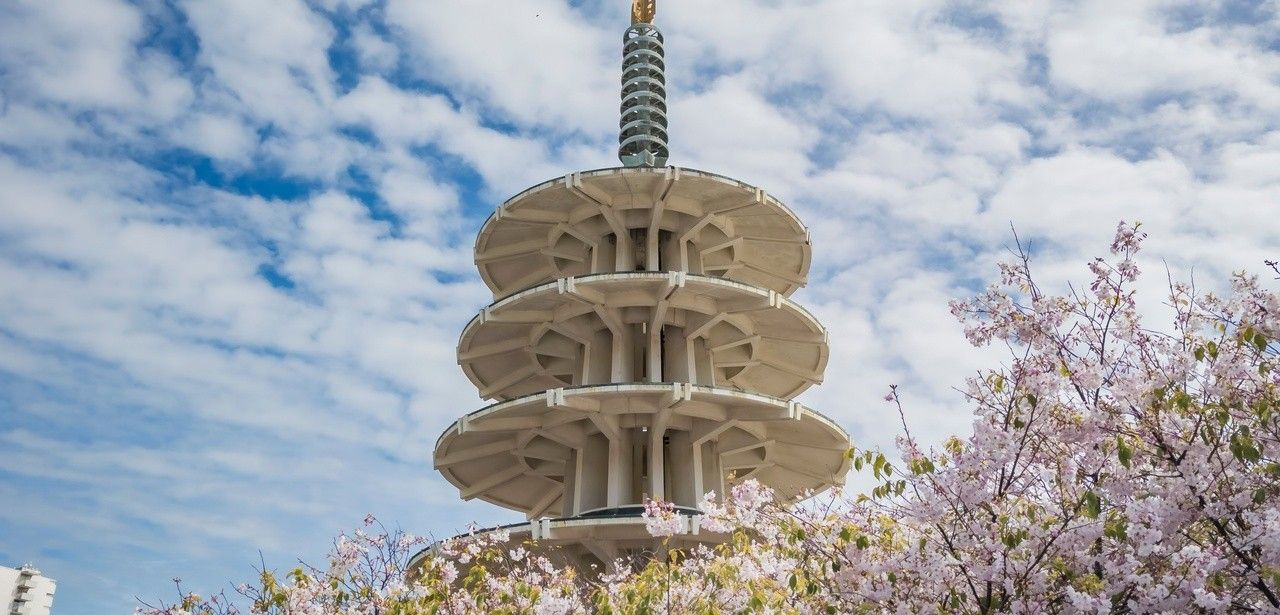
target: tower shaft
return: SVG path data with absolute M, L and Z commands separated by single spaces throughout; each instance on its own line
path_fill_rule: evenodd
M 668 158 L 665 63 L 662 32 L 650 22 L 633 22 L 624 34 L 618 156 L 625 167 L 660 167 L 666 165 Z M 638 13 L 633 7 L 633 21 L 637 15 L 652 17 L 652 11 Z

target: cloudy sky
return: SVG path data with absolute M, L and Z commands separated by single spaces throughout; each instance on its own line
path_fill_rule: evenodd
M 448 536 L 471 520 L 493 524 L 517 518 L 486 503 L 464 503 L 430 465 L 431 443 L 456 416 L 484 405 L 454 362 L 460 328 L 490 297 L 471 264 L 472 236 L 491 209 L 514 192 L 568 171 L 613 166 L 621 33 L 627 21 L 625 0 L 10 0 L 0 3 L 0 564 L 33 562 L 59 581 L 58 614 L 129 612 L 134 596 L 168 596 L 174 575 L 202 590 L 249 578 L 260 551 L 272 566 L 321 558 L 329 537 L 370 513 L 417 533 Z M 930 440 L 968 430 L 969 412 L 951 387 L 1000 355 L 968 348 L 945 304 L 989 282 L 1015 228 L 1032 243 L 1041 276 L 1053 289 L 1086 277 L 1086 259 L 1103 253 L 1118 219 L 1142 220 L 1150 234 L 1146 284 L 1157 297 L 1165 269 L 1209 287 L 1280 254 L 1280 25 L 1276 1 L 977 2 L 672 0 L 659 2 L 659 22 L 667 34 L 673 164 L 720 172 L 763 187 L 787 202 L 811 227 L 815 258 L 809 286 L 795 296 L 829 325 L 833 350 L 826 381 L 802 400 L 838 419 L 862 446 L 891 446 L 897 419 L 881 398 L 891 382 L 900 385 L 916 430 Z

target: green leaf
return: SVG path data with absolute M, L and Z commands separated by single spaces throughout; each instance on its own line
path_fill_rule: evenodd
M 1267 474 L 1274 479 L 1280 480 L 1280 463 L 1273 462 L 1269 464 L 1264 468 Z
M 1203 361 L 1205 356 L 1205 349 L 1201 346 L 1197 346 L 1194 351 L 1194 355 L 1197 361 Z
M 1124 439 L 1121 437 L 1117 436 L 1117 452 L 1119 461 L 1124 467 L 1128 468 L 1130 467 L 1133 454 L 1132 448 L 1128 446 Z
M 1023 530 L 1013 532 L 1004 534 L 1001 538 L 1003 544 L 1007 547 L 1011 549 L 1015 548 L 1024 541 L 1027 533 Z
M 909 467 L 913 475 L 917 475 L 931 473 L 936 469 L 933 463 L 930 459 L 923 457 L 911 461 Z
M 1084 513 L 1087 517 L 1095 519 L 1101 514 L 1101 500 L 1098 495 L 1091 491 L 1088 491 L 1084 496 L 1083 502 L 1084 506 Z
M 868 537 L 864 535 L 857 536 L 855 543 L 858 549 L 868 549 L 870 542 Z
M 1243 447 L 1242 452 L 1245 461 L 1253 463 L 1260 461 L 1262 455 L 1260 450 L 1253 445 L 1251 441 Z
M 1244 429 L 1232 435 L 1230 439 L 1229 450 L 1236 459 L 1243 462 L 1255 463 L 1261 460 L 1261 453 L 1257 448 L 1247 430 Z
M 1210 445 L 1215 440 L 1214 433 L 1208 425 L 1203 425 L 1200 430 L 1200 435 L 1202 442 L 1206 445 Z
M 1253 344 L 1259 352 L 1266 351 L 1268 341 L 1266 337 L 1261 333 L 1255 333 L 1252 339 Z
M 1125 518 L 1117 514 L 1110 514 L 1104 525 L 1104 536 L 1117 540 L 1123 540 L 1127 539 L 1127 522 Z

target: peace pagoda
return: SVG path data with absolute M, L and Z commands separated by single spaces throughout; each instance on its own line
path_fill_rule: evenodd
M 774 489 L 779 498 L 792 499 L 842 483 L 849 468 L 847 434 L 832 421 L 794 399 L 822 379 L 829 353 L 827 332 L 818 319 L 788 297 L 805 284 L 812 251 L 807 229 L 788 207 L 761 188 L 711 172 L 669 166 L 663 35 L 653 22 L 655 1 L 635 0 L 623 41 L 618 167 L 574 172 L 528 188 L 500 205 L 478 230 L 474 262 L 495 299 L 467 324 L 457 345 L 458 364 L 489 405 L 458 418 L 435 442 L 434 465 L 465 499 L 477 498 L 522 513 L 526 521 L 502 527 L 512 541 L 545 547 L 573 565 L 604 567 L 660 551 L 664 541 L 650 536 L 641 517 L 646 498 L 674 503 L 683 529 L 667 546 L 722 542 L 727 536 L 700 529 L 698 505 L 708 490 L 722 495 L 736 481 L 752 478 Z

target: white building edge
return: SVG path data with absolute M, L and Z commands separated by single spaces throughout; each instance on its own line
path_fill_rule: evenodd
M 660 31 L 650 23 L 653 5 L 638 1 L 625 37 L 620 157 L 627 166 L 574 173 L 529 188 L 501 205 L 479 230 L 474 261 L 496 299 L 465 327 L 458 345 L 458 364 L 491 405 L 461 417 L 438 438 L 434 466 L 468 499 L 476 498 L 524 513 L 528 521 L 503 527 L 513 541 L 555 546 L 558 557 L 576 565 L 611 565 L 615 559 L 653 554 L 662 541 L 650 537 L 640 516 L 646 497 L 675 503 L 686 520 L 674 544 L 721 542 L 728 537 L 700 531 L 697 506 L 707 490 L 723 495 L 732 482 L 754 477 L 786 501 L 844 482 L 850 438 L 838 425 L 793 398 L 822 380 L 829 353 L 826 329 L 809 312 L 786 297 L 805 284 L 811 256 L 809 234 L 794 213 L 762 189 L 713 173 L 667 166 L 665 98 Z
M 0 566 L 0 615 L 49 615 L 56 589 L 56 581 L 41 575 L 40 571 L 29 565 L 24 565 L 17 569 Z

